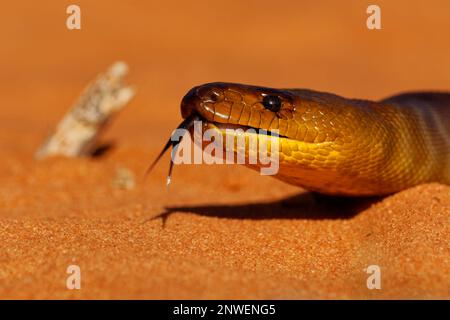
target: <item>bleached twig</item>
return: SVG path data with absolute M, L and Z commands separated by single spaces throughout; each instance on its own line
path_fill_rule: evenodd
M 57 126 L 54 132 L 38 150 L 34 156 L 38 159 L 42 159 L 54 155 L 61 155 L 71 157 L 88 155 L 92 151 L 92 147 L 102 130 L 110 119 L 114 115 L 126 105 L 134 95 L 134 89 L 124 85 L 123 80 L 128 72 L 128 66 L 123 62 L 116 62 L 104 73 L 99 75 L 91 84 L 89 84 L 77 101 L 60 122 Z

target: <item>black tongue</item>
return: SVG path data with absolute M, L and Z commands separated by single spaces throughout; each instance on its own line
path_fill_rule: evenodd
M 174 155 L 176 154 L 176 150 L 178 146 L 182 139 L 180 139 L 177 141 L 172 141 L 173 133 L 160 153 L 157 157 L 148 168 L 145 174 L 145 178 L 151 172 L 160 159 L 167 151 L 172 146 L 172 154 Z M 190 116 L 183 120 L 180 124 L 175 130 L 180 129 L 185 129 L 189 130 L 194 124 L 194 120 L 195 121 L 202 119 L 196 114 L 191 114 Z M 169 186 L 171 181 L 171 177 L 174 163 L 172 157 L 171 157 L 169 166 L 169 170 L 167 178 L 166 185 Z

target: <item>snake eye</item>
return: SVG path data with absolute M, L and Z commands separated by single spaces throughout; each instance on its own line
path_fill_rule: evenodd
M 269 110 L 274 112 L 278 112 L 281 108 L 281 100 L 278 96 L 270 95 L 265 95 L 262 102 L 264 107 Z

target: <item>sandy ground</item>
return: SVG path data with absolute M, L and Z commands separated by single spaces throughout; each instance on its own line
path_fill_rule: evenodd
M 168 160 L 162 162 L 144 183 L 142 178 L 146 168 L 180 120 L 178 101 L 191 86 L 210 81 L 230 81 L 280 87 L 306 87 L 353 97 L 377 99 L 405 90 L 426 89 L 449 90 L 450 77 L 449 4 L 445 1 L 376 1 L 382 8 L 382 31 L 369 31 L 365 26 L 367 1 L 324 2 L 280 1 L 190 2 L 165 4 L 145 1 L 76 1 L 82 7 L 82 31 L 70 31 L 65 28 L 65 8 L 71 1 L 41 1 L 33 6 L 30 1 L 19 0 L 2 5 L 0 16 L 0 67 L 0 298 L 390 298 L 450 298 L 450 187 L 437 184 L 422 185 L 382 199 L 359 201 L 322 198 L 238 166 L 179 166 L 175 168 L 173 184 L 168 192 L 164 186 Z M 128 80 L 138 89 L 137 96 L 110 126 L 102 140 L 114 146 L 102 156 L 92 159 L 50 159 L 40 162 L 33 160 L 33 154 L 89 80 L 118 58 L 127 61 L 133 70 Z M 74 264 L 81 268 L 82 290 L 66 289 L 67 267 Z M 369 290 L 366 285 L 368 265 L 381 266 L 382 290 Z M 135 188 L 125 190 L 117 180 L 124 169 L 134 174 Z

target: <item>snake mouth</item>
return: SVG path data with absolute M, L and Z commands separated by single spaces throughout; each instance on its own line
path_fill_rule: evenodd
M 289 137 L 281 135 L 276 131 L 278 130 L 267 130 L 265 129 L 242 125 L 228 123 L 214 122 L 216 121 L 212 122 L 204 121 L 211 126 L 212 126 L 218 129 L 223 132 L 226 132 L 226 130 L 243 130 L 244 132 L 255 131 L 253 132 L 259 135 L 265 135 L 273 137 L 289 139 Z
M 277 133 L 278 132 L 256 128 L 236 124 L 216 122 L 217 121 L 210 121 L 206 119 L 197 112 L 193 111 L 182 121 L 175 130 L 182 129 L 186 130 L 192 133 L 195 127 L 195 122 L 200 122 L 203 130 L 211 129 L 220 131 L 221 133 L 226 135 L 229 132 L 226 130 L 231 130 L 236 133 L 238 128 L 243 135 L 254 134 L 258 136 L 267 137 L 278 139 L 290 139 Z M 146 176 L 150 173 L 161 158 L 171 147 L 173 154 L 177 149 L 182 140 L 182 139 L 172 140 L 173 134 L 169 139 L 158 156 L 147 169 L 145 175 Z M 172 157 L 171 159 L 166 184 L 169 185 L 171 181 L 171 176 L 174 163 Z

